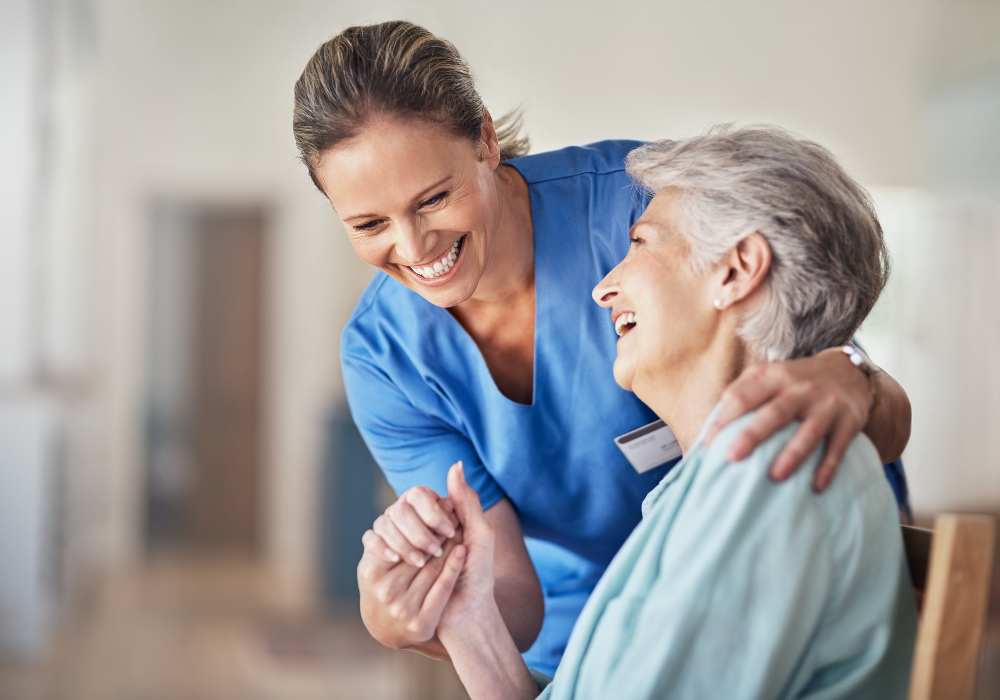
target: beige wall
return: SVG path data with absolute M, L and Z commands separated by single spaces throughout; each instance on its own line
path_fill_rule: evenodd
M 497 113 L 521 104 L 536 150 L 610 137 L 656 137 L 690 134 L 722 120 L 779 122 L 828 144 L 858 178 L 871 185 L 919 188 L 929 181 L 921 117 L 940 48 L 935 40 L 949 17 L 977 4 L 942 13 L 942 5 L 929 0 L 849 1 L 822 5 L 792 1 L 764 3 L 668 2 L 605 4 L 588 11 L 579 2 L 409 2 L 351 3 L 326 1 L 209 3 L 186 0 L 99 0 L 96 4 L 99 48 L 95 106 L 99 153 L 94 188 L 98 220 L 94 244 L 101 253 L 93 303 L 98 312 L 91 332 L 98 385 L 92 410 L 102 417 L 95 478 L 106 484 L 107 515 L 98 522 L 111 561 L 126 561 L 137 552 L 141 480 L 139 452 L 145 205 L 154 194 L 180 193 L 227 198 L 262 198 L 273 203 L 277 213 L 271 299 L 271 456 L 266 484 L 269 555 L 295 595 L 307 592 L 314 565 L 320 417 L 341 388 L 337 370 L 338 332 L 368 274 L 354 259 L 326 204 L 312 189 L 296 159 L 289 128 L 292 84 L 316 45 L 347 25 L 404 16 L 453 40 L 471 63 L 487 102 Z M 914 457 L 911 473 L 918 505 L 933 482 L 935 508 L 963 502 L 980 488 L 972 475 L 940 480 L 940 467 Z M 936 409 L 915 391 L 915 413 L 924 417 Z M 950 386 L 948 366 L 933 366 Z M 987 499 L 1000 506 L 995 481 Z M 968 443 L 975 435 L 940 437 Z M 960 49 L 962 33 L 947 40 Z M 938 469 L 932 482 L 920 473 Z

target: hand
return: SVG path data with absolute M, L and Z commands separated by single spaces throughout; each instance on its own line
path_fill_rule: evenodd
M 443 546 L 446 540 L 455 536 L 457 525 L 450 500 L 441 498 L 431 489 L 424 487 L 415 487 L 406 491 L 375 520 L 371 530 L 365 532 L 362 538 L 366 551 L 370 549 L 390 563 L 397 563 L 402 558 L 417 568 L 422 567 L 429 557 L 440 557 L 443 553 Z
M 357 569 L 362 618 L 371 635 L 381 643 L 392 648 L 414 647 L 431 641 L 458 574 L 465 549 L 458 546 L 460 535 L 450 499 L 440 499 L 431 489 L 417 487 L 406 492 L 380 516 L 362 538 L 364 552 Z
M 390 648 L 422 648 L 429 653 L 434 652 L 435 632 L 463 566 L 466 549 L 456 538 L 446 544 L 443 556 L 434 558 L 426 566 L 418 567 L 402 562 L 393 565 L 367 550 L 358 565 L 358 582 L 361 595 L 361 616 L 366 627 L 376 640 Z
M 820 492 L 829 485 L 851 441 L 867 424 L 871 407 L 871 389 L 869 381 L 839 349 L 829 349 L 811 357 L 782 362 L 758 364 L 747 368 L 724 392 L 715 418 L 706 435 L 706 444 L 726 425 L 738 417 L 760 408 L 732 444 L 728 457 L 735 461 L 745 458 L 759 444 L 793 420 L 800 420 L 802 425 L 771 467 L 770 476 L 776 480 L 783 480 L 795 471 L 825 437 L 827 441 L 825 453 L 813 478 L 813 488 Z
M 494 567 L 495 533 L 492 526 L 485 516 L 477 492 L 469 486 L 465 480 L 461 462 L 451 467 L 448 476 L 448 493 L 463 530 L 463 541 L 466 552 L 463 567 L 441 619 L 438 634 L 446 633 L 450 627 L 473 624 L 486 612 L 498 613 L 494 596 Z

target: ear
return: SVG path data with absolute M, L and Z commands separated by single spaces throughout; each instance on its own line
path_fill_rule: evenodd
M 491 115 L 489 111 L 485 109 L 484 113 L 479 148 L 480 159 L 488 162 L 493 169 L 497 168 L 500 164 L 500 146 L 494 123 Z
M 757 231 L 740 240 L 731 250 L 727 252 L 720 263 L 719 271 L 720 285 L 717 297 L 722 303 L 722 309 L 747 299 L 762 286 L 768 275 L 772 262 L 772 251 L 766 239 Z

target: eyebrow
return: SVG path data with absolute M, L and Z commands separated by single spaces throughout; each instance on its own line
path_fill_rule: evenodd
M 449 181 L 453 176 L 449 174 L 432 184 L 426 187 L 417 194 L 413 199 L 414 202 L 418 202 L 425 198 L 429 192 Z M 344 221 L 349 221 L 362 218 L 373 218 L 381 216 L 381 215 L 373 213 L 362 213 L 344 217 Z
M 658 235 L 662 236 L 667 230 L 661 225 L 655 222 L 646 220 L 647 221 L 641 220 L 635 223 L 629 230 L 629 237 L 631 237 L 638 228 L 648 227 L 654 230 Z

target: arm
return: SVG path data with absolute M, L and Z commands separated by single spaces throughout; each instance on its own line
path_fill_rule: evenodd
M 869 380 L 838 348 L 831 348 L 814 356 L 784 362 L 764 363 L 749 367 L 725 391 L 708 440 L 734 419 L 758 408 L 752 420 L 732 445 L 729 457 L 737 461 L 747 456 L 765 439 L 795 419 L 803 422 L 795 436 L 771 466 L 771 476 L 777 480 L 785 479 L 800 466 L 805 458 L 825 439 L 827 444 L 823 459 L 815 474 L 814 488 L 820 492 L 828 486 L 850 442 L 860 432 L 865 432 L 875 445 L 883 461 L 888 462 L 900 457 L 909 437 L 911 414 L 909 400 L 902 388 L 891 376 L 881 371 Z
M 449 651 L 451 660 L 470 697 L 474 700 L 526 699 L 537 697 L 539 690 L 511 637 L 499 610 L 495 604 L 488 604 L 480 612 L 470 617 L 469 624 L 450 628 L 442 632 L 442 640 Z
M 864 428 L 864 432 L 872 441 L 878 451 L 881 460 L 886 463 L 900 459 L 910 437 L 912 415 L 910 402 L 902 386 L 885 371 L 879 371 L 872 379 L 875 386 L 875 397 L 874 407 Z
M 464 548 L 467 552 L 462 561 L 461 574 L 454 583 L 447 607 L 441 618 L 438 633 L 458 674 L 471 698 L 479 700 L 534 698 L 539 691 L 519 653 L 498 605 L 494 564 L 497 559 L 494 550 L 498 542 L 497 533 L 481 508 L 478 495 L 465 481 L 461 465 L 455 465 L 448 474 L 448 492 L 464 530 Z

